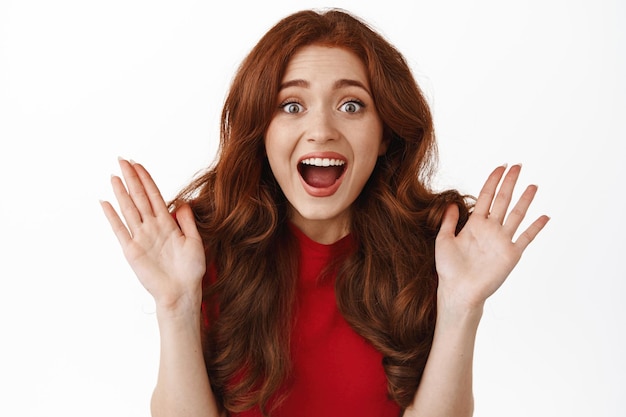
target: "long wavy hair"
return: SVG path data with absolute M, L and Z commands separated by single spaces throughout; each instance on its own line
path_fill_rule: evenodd
M 172 211 L 185 201 L 190 203 L 206 248 L 207 262 L 218 277 L 214 282 L 204 281 L 203 300 L 207 322 L 204 326 L 204 350 L 208 374 L 216 396 L 225 409 L 236 413 L 258 404 L 265 414 L 278 402 L 276 395 L 290 372 L 289 323 L 293 313 L 298 253 L 297 244 L 288 228 L 288 203 L 269 167 L 264 148 L 264 135 L 277 108 L 276 97 L 289 59 L 302 47 L 313 44 L 344 48 L 355 53 L 362 61 L 368 73 L 373 99 L 383 123 L 383 137 L 389 144 L 386 153 L 379 158 L 373 173 L 352 208 L 350 229 L 357 247 L 337 264 L 336 295 L 340 311 L 353 329 L 382 353 L 390 397 L 404 409 L 411 403 L 417 388 L 431 347 L 436 317 L 436 294 L 438 282 L 434 259 L 434 243 L 446 206 L 457 203 L 460 210 L 459 230 L 469 217 L 470 200 L 456 191 L 434 192 L 429 185 L 437 157 L 432 117 L 429 107 L 404 58 L 394 47 L 365 23 L 344 11 L 334 9 L 322 12 L 302 11 L 284 18 L 266 33 L 241 64 L 234 78 L 223 109 L 219 152 L 215 163 L 195 178 L 171 203 Z

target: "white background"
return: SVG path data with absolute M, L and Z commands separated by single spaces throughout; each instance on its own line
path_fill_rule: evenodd
M 266 1 L 253 3 L 184 1 L 58 1 L 0 0 L 0 339 L 0 416 L 146 416 L 157 369 L 158 337 L 152 301 L 127 266 L 99 206 L 98 199 L 112 199 L 108 176 L 117 171 L 117 155 L 144 162 L 169 198 L 200 169 L 212 161 L 216 149 L 219 111 L 235 68 L 260 36 L 282 16 L 302 8 L 336 6 L 350 10 L 372 24 L 405 54 L 433 107 L 441 154 L 437 185 L 476 194 L 489 171 L 498 164 L 524 162 L 522 182 L 541 186 L 531 216 L 547 213 L 553 218 L 500 291 L 488 301 L 476 348 L 475 373 L 476 416 L 622 416 L 626 385 L 625 228 L 624 203 L 626 116 L 626 6 L 619 0 L 445 1 L 323 2 Z

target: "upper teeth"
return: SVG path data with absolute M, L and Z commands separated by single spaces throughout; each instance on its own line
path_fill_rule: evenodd
M 301 161 L 302 164 L 317 166 L 325 167 L 330 166 L 341 166 L 345 164 L 345 161 L 337 159 L 323 158 L 309 158 Z

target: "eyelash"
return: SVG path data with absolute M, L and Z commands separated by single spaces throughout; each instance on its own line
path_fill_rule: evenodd
M 357 113 L 361 110 L 365 108 L 366 106 L 364 102 L 360 100 L 355 98 L 351 98 L 342 103 L 339 108 L 341 108 L 348 104 L 355 104 L 359 107 L 356 111 L 352 112 L 346 112 L 349 113 Z M 293 99 L 289 99 L 282 102 L 278 107 L 289 114 L 295 114 L 300 113 L 300 111 L 296 113 L 287 112 L 286 110 L 289 106 L 294 105 L 298 105 L 301 109 L 304 106 L 298 101 Z
M 296 113 L 291 113 L 286 111 L 287 108 L 292 105 L 297 105 L 301 108 L 303 108 L 302 104 L 296 100 L 292 99 L 287 99 L 289 100 L 286 100 L 279 105 L 279 108 L 289 114 L 298 114 Z
M 349 112 L 352 113 L 357 113 L 366 107 L 365 103 L 362 101 L 358 99 L 352 98 L 354 99 L 350 99 L 341 104 L 340 108 L 343 107 L 348 104 L 356 104 L 359 108 L 354 112 Z

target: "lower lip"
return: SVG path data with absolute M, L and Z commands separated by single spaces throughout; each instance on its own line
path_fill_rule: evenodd
M 327 197 L 331 196 L 335 194 L 339 188 L 343 180 L 345 173 L 345 169 L 341 176 L 336 180 L 334 184 L 328 187 L 322 188 L 314 187 L 310 186 L 300 175 L 300 180 L 302 184 L 305 191 L 310 195 L 314 197 Z

